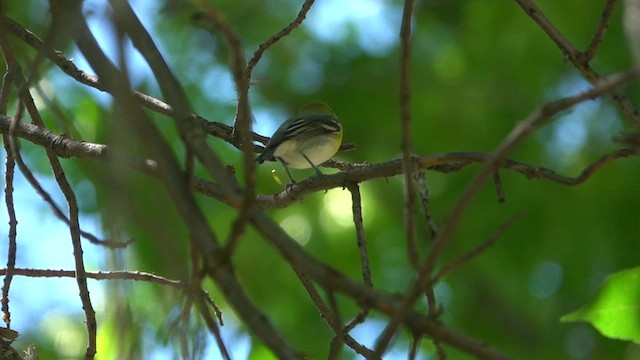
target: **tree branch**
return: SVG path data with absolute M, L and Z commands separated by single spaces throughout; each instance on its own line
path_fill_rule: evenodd
M 415 217 L 415 203 L 413 183 L 413 173 L 415 170 L 415 166 L 413 162 L 413 155 L 411 133 L 411 65 L 411 43 L 414 0 L 405 0 L 403 10 L 400 33 L 401 51 L 400 57 L 399 94 L 400 115 L 402 139 L 402 155 L 403 177 L 404 201 L 404 227 L 407 244 L 407 256 L 411 265 L 417 270 L 419 265 L 416 240 Z M 376 349 L 376 355 L 381 356 L 389 341 L 392 334 L 387 334 L 386 338 L 380 342 Z
M 128 167 L 152 176 L 158 177 L 159 166 L 156 160 L 146 159 L 114 148 L 110 146 L 71 139 L 34 125 L 21 122 L 16 126 L 15 135 L 49 149 L 59 156 L 67 158 L 84 158 L 105 161 L 116 161 Z M 313 177 L 293 185 L 286 191 L 270 195 L 257 195 L 257 205 L 263 209 L 282 208 L 299 201 L 310 194 L 344 186 L 346 180 L 360 182 L 395 176 L 402 174 L 402 160 L 391 160 L 383 163 L 361 164 L 335 162 L 334 165 L 345 172 L 319 177 Z M 507 159 L 500 164 L 501 168 L 519 173 L 529 179 L 549 181 L 563 185 L 572 186 L 582 184 L 598 171 L 617 159 L 640 155 L 640 149 L 634 147 L 614 151 L 604 155 L 589 165 L 575 177 L 561 175 L 550 169 Z M 414 157 L 418 168 L 447 173 L 456 172 L 473 164 L 483 164 L 493 155 L 489 153 L 466 152 L 453 152 Z M 237 203 L 215 183 L 201 178 L 195 178 L 193 187 L 198 192 L 232 206 Z M 8 133 L 12 119 L 0 114 L 0 133 Z
M 402 304 L 399 299 L 363 284 L 352 280 L 335 269 L 310 256 L 301 246 L 292 239 L 276 224 L 263 213 L 258 210 L 253 210 L 251 220 L 256 229 L 270 242 L 293 267 L 299 268 L 324 287 L 347 295 L 363 307 L 370 306 L 390 317 L 398 313 Z M 411 331 L 417 334 L 422 334 L 436 338 L 445 343 L 485 359 L 511 359 L 510 357 L 493 349 L 482 342 L 456 332 L 437 322 L 428 316 L 410 311 L 409 316 L 403 317 L 403 321 Z
M 87 278 L 98 280 L 128 280 L 141 281 L 169 286 L 177 289 L 181 289 L 185 286 L 182 281 L 170 279 L 153 274 L 139 271 L 132 271 L 123 270 L 119 271 L 86 271 Z M 14 274 L 19 276 L 48 278 L 55 277 L 64 277 L 75 278 L 75 270 L 34 269 L 26 268 L 14 268 Z M 8 269 L 0 269 L 0 276 L 8 274 Z
M 53 152 L 44 148 L 55 179 L 68 204 L 70 237 L 72 242 L 76 274 L 76 281 L 78 286 L 80 298 L 85 315 L 88 338 L 88 342 L 85 355 L 86 360 L 93 359 L 97 350 L 97 324 L 95 311 L 92 305 L 86 279 L 86 270 L 84 264 L 79 218 L 78 202 L 73 189 L 68 181 L 58 158 Z M 21 102 L 25 107 L 35 126 L 44 127 L 44 123 L 30 93 L 26 80 L 19 65 L 15 59 L 6 37 L 2 34 L 0 38 L 0 46 Z
M 600 82 L 592 88 L 578 95 L 557 100 L 546 104 L 537 109 L 518 125 L 511 132 L 496 149 L 492 156 L 488 158 L 482 169 L 467 187 L 465 191 L 450 212 L 430 251 L 426 260 L 420 270 L 417 278 L 404 294 L 401 310 L 394 314 L 387 326 L 390 332 L 406 319 L 421 293 L 433 284 L 431 276 L 437 261 L 450 242 L 464 213 L 465 213 L 476 194 L 503 162 L 508 153 L 527 136 L 534 132 L 541 124 L 559 112 L 567 109 L 574 105 L 597 96 L 614 88 L 627 81 L 640 75 L 640 68 L 624 73 L 614 75 Z
M 584 56 L 549 20 L 533 1 L 529 0 L 515 0 L 530 18 L 535 21 L 538 25 L 558 47 L 562 52 L 567 60 L 568 58 L 576 68 L 583 76 L 587 80 L 595 86 L 601 77 L 597 72 L 592 69 L 586 60 L 590 58 Z M 613 88 L 607 90 L 607 93 L 611 96 L 628 119 L 636 126 L 640 126 L 640 115 L 626 95 Z M 594 48 L 596 48 L 599 36 L 597 31 L 592 43 Z M 607 20 L 604 13 L 599 26 L 605 26 Z M 604 11 L 606 14 L 608 8 L 608 4 Z
M 605 34 L 607 30 L 615 9 L 618 0 L 606 0 L 606 1 L 601 17 L 594 35 L 586 50 L 582 55 L 582 62 L 589 63 L 593 59 L 601 45 Z

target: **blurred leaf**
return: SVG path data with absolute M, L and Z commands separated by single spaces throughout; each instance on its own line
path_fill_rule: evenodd
M 573 312 L 563 316 L 560 320 L 564 322 L 586 321 L 590 323 L 605 336 L 616 339 L 629 340 L 640 344 L 640 266 L 618 272 L 609 276 L 597 293 L 595 298 L 592 302 Z

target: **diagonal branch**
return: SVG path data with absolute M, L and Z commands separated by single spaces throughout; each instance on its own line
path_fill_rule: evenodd
M 218 156 L 206 144 L 204 131 L 195 119 L 191 116 L 190 105 L 185 92 L 155 45 L 151 37 L 141 23 L 127 2 L 123 0 L 109 0 L 114 9 L 118 23 L 126 32 L 131 39 L 134 45 L 140 52 L 151 68 L 163 94 L 172 106 L 174 111 L 173 118 L 184 142 L 189 150 L 193 152 L 209 173 L 215 179 L 228 191 L 235 191 L 234 183 Z M 87 48 L 80 47 L 85 55 Z M 85 33 L 90 31 L 86 28 Z
M 582 62 L 589 63 L 593 59 L 601 45 L 617 4 L 617 0 L 606 0 L 606 1 L 601 17 L 594 35 L 590 43 L 585 51 L 582 55 Z
M 87 60 L 102 79 L 108 79 L 107 85 L 114 96 L 124 118 L 119 121 L 127 121 L 150 151 L 158 156 L 158 177 L 163 183 L 187 229 L 191 240 L 195 243 L 203 257 L 207 274 L 213 278 L 226 298 L 247 325 L 278 357 L 285 359 L 301 359 L 301 355 L 287 343 L 283 336 L 260 310 L 250 299 L 236 278 L 231 264 L 221 251 L 221 246 L 196 201 L 182 172 L 173 152 L 155 126 L 142 110 L 132 96 L 126 74 L 107 65 L 107 58 L 97 44 L 79 8 L 71 6 L 66 2 L 56 4 L 64 7 L 55 11 L 54 15 L 61 18 L 67 32 L 76 42 Z M 200 157 L 208 155 L 208 148 L 199 153 L 199 146 L 194 146 L 194 151 L 198 157 L 206 166 L 208 160 Z M 222 174 L 212 174 L 213 177 L 220 180 L 226 177 Z M 222 188 L 227 194 L 228 185 L 222 184 Z M 178 126 L 189 127 L 178 120 Z M 198 135 L 186 139 L 202 139 Z M 237 203 L 237 197 L 230 199 Z
M 281 228 L 262 212 L 258 210 L 253 210 L 251 220 L 256 229 L 268 240 L 293 267 L 301 270 L 325 288 L 340 292 L 350 297 L 363 307 L 370 306 L 388 316 L 392 316 L 400 311 L 401 303 L 399 299 L 390 295 L 353 280 L 331 267 L 310 256 L 303 248 L 286 234 Z M 436 338 L 447 344 L 485 359 L 510 359 L 512 358 L 488 346 L 482 342 L 455 331 L 435 321 L 431 317 L 418 313 L 413 312 L 402 320 L 414 334 L 422 334 Z
M 455 205 L 437 236 L 425 262 L 421 268 L 418 277 L 405 293 L 400 310 L 393 315 L 384 333 L 390 338 L 389 334 L 393 334 L 399 325 L 406 320 L 420 294 L 432 284 L 431 276 L 437 261 L 450 242 L 464 213 L 468 208 L 476 194 L 502 163 L 509 152 L 527 136 L 534 132 L 541 124 L 556 114 L 586 100 L 600 95 L 640 75 L 640 68 L 625 73 L 617 74 L 606 79 L 587 91 L 575 96 L 565 98 L 548 103 L 537 109 L 515 128 L 510 133 L 487 160 L 483 168 L 470 183 Z
M 468 262 L 479 255 L 487 249 L 510 227 L 518 220 L 522 217 L 520 216 L 516 216 L 499 226 L 499 228 L 482 242 L 482 243 L 465 254 L 444 267 L 432 277 L 433 283 L 436 283 L 462 265 Z
M 596 85 L 602 77 L 594 70 L 590 66 L 581 52 L 557 29 L 532 0 L 515 0 L 528 16 L 537 23 L 540 27 L 558 47 L 562 52 L 567 60 L 568 58 L 580 73 L 591 83 Z M 634 107 L 629 98 L 613 87 L 606 92 L 611 96 L 628 119 L 636 126 L 640 126 L 640 114 Z M 607 19 L 604 13 L 600 23 Z M 596 32 L 596 43 L 598 36 Z M 605 12 L 607 11 L 607 7 L 605 7 Z

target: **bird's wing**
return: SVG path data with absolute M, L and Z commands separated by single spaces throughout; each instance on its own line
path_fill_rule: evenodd
M 271 158 L 277 147 L 285 141 L 292 138 L 305 138 L 337 132 L 341 130 L 341 126 L 335 115 L 329 114 L 308 114 L 306 115 L 293 117 L 284 122 L 276 131 L 271 138 L 260 155 L 257 157 L 256 162 L 261 163 Z
M 295 137 L 311 137 L 336 132 L 341 130 L 340 124 L 335 116 L 331 114 L 311 114 L 300 117 L 293 118 L 293 120 L 283 130 L 283 137 L 282 141 Z

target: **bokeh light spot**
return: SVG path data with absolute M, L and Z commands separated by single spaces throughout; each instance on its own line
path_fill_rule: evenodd
M 300 244 L 304 246 L 309 240 L 312 232 L 311 227 L 307 219 L 301 216 L 297 215 L 292 215 L 287 217 L 280 222 L 280 226 L 285 230 L 285 232 Z
M 547 261 L 541 261 L 533 271 L 530 279 L 529 286 L 530 293 L 537 298 L 546 298 L 552 296 L 559 288 L 562 283 L 563 277 L 563 268 L 557 262 Z

